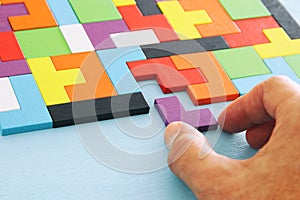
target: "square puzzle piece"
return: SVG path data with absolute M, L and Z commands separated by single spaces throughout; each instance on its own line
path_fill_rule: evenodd
M 259 56 L 253 48 L 254 47 L 243 47 L 241 48 L 236 48 L 219 51 L 215 51 L 213 52 L 216 57 L 230 78 L 231 79 L 241 78 L 246 77 L 259 75 L 271 73 L 267 67 Z
M 86 0 L 82 1 L 76 0 L 69 0 L 70 3 L 76 14 L 78 18 L 81 23 L 86 23 L 97 22 L 113 20 L 117 20 L 122 18 L 115 6 L 111 0 L 100 0 L 102 1 L 96 0 Z
M 65 54 L 70 54 L 71 52 L 59 28 L 57 27 L 53 27 L 51 28 L 37 29 L 14 32 L 24 54 L 25 58 L 37 58 L 41 57 L 58 55 Z
M 245 1 L 237 0 L 220 0 L 220 2 L 224 7 L 233 20 L 247 19 L 252 18 L 256 18 L 270 16 L 272 15 L 260 0 L 243 0 Z

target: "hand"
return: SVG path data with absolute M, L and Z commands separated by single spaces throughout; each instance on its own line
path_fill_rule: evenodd
M 236 100 L 223 111 L 219 117 L 219 124 L 226 131 L 232 133 L 240 132 L 247 129 L 246 138 L 249 144 L 255 148 L 261 148 L 257 154 L 251 158 L 243 161 L 234 160 L 215 153 L 202 134 L 192 127 L 182 122 L 175 122 L 169 125 L 165 132 L 165 140 L 170 149 L 168 161 L 171 170 L 189 186 L 198 199 L 296 199 L 300 199 L 300 86 L 285 77 L 274 77 L 255 87 L 252 91 Z

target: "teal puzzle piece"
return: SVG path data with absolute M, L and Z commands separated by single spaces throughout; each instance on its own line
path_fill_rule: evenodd
M 24 132 L 33 131 L 52 128 L 52 120 L 50 115 L 45 104 L 32 75 L 28 74 L 29 75 L 13 76 L 9 78 L 17 98 L 21 109 L 19 110 L 13 110 L 4 112 L 0 112 L 0 131 L 3 136 Z
M 68 1 L 69 0 L 47 0 L 47 2 L 52 12 L 55 17 L 58 24 L 61 25 L 78 24 L 79 22 L 76 15 Z
M 126 94 L 140 91 L 138 84 L 128 68 L 127 63 L 128 62 L 140 60 L 145 60 L 146 58 L 143 52 L 140 47 L 125 47 L 127 48 L 122 48 L 102 50 L 96 51 L 102 63 L 112 82 L 116 89 L 118 94 Z

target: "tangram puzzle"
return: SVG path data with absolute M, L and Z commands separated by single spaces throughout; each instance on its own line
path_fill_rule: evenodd
M 217 128 L 217 122 L 209 109 L 186 111 L 176 96 L 157 99 L 153 102 L 146 102 L 137 82 L 146 80 L 155 79 L 164 93 L 186 91 L 195 106 L 233 100 L 246 93 L 258 83 L 272 76 L 281 74 L 286 75 L 299 83 L 300 71 L 300 27 L 282 4 L 277 0 L 156 0 L 4 0 L 0 0 L 0 132 L 5 135 L 95 121 L 148 113 L 150 104 L 154 104 L 166 125 L 175 120 L 183 120 L 203 131 Z

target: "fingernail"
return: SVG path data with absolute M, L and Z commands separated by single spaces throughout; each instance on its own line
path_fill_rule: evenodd
M 168 148 L 171 149 L 172 147 L 172 145 L 174 141 L 180 132 L 181 131 L 181 127 L 179 123 L 175 122 L 171 123 L 166 129 L 165 136 L 165 141 Z

